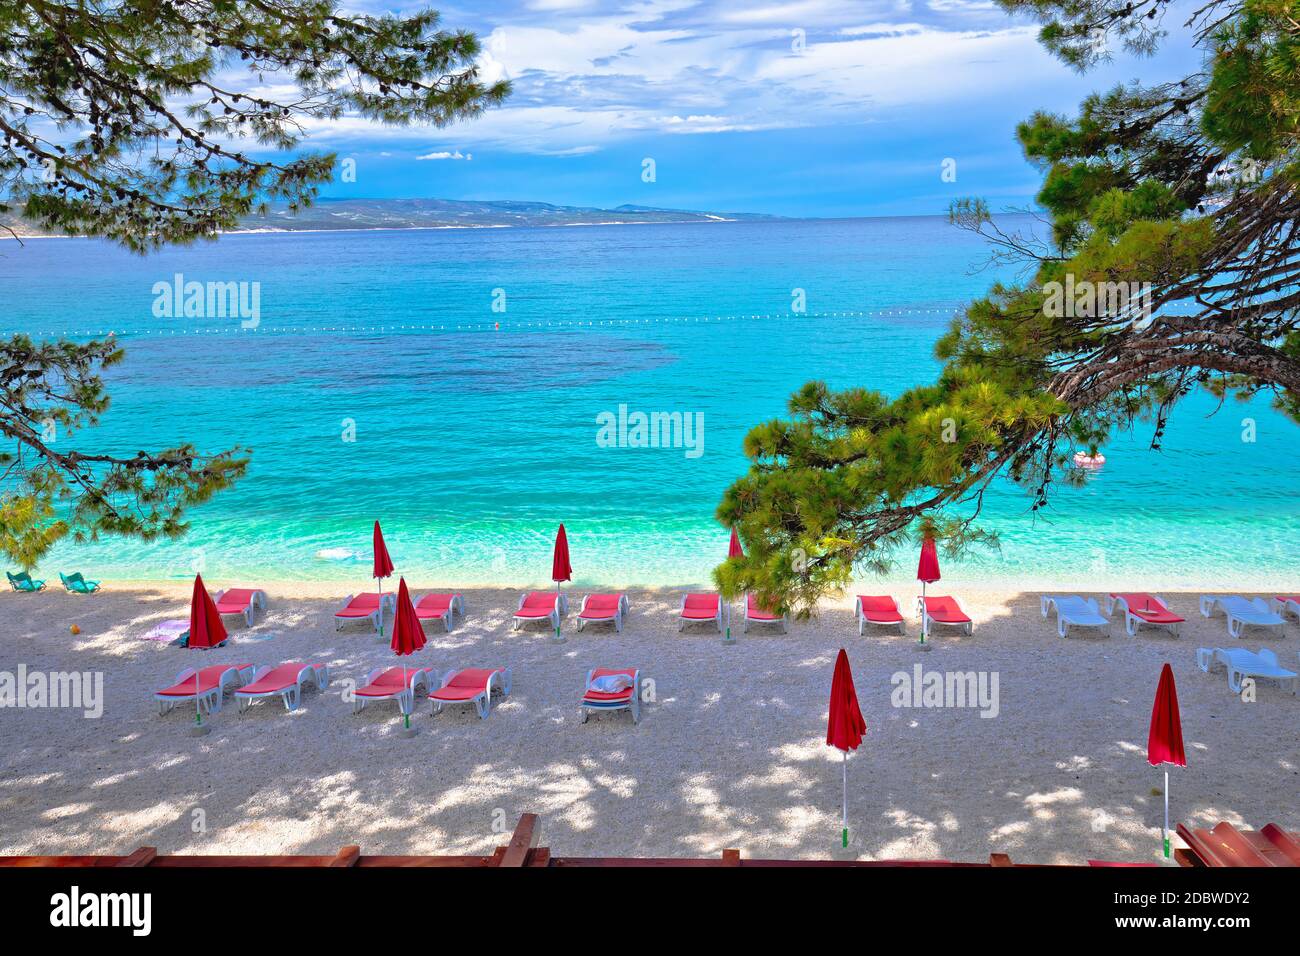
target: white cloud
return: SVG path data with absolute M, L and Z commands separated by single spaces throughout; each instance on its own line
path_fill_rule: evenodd
M 472 154 L 460 152 L 458 149 L 454 151 L 442 151 L 430 152 L 416 157 L 416 161 L 445 160 L 472 160 Z
M 546 155 L 578 155 L 643 133 L 704 134 L 874 122 L 899 110 L 934 111 L 936 117 L 1033 89 L 1041 93 L 1073 83 L 1067 70 L 1041 50 L 1035 29 L 988 8 L 988 0 L 796 0 L 740 5 L 730 0 L 527 0 L 485 34 L 479 66 L 484 81 L 511 78 L 515 91 L 505 106 L 448 130 L 391 128 L 352 119 L 313 125 L 314 137 L 331 142 L 359 137 L 437 145 L 420 159 L 455 159 L 455 148 L 486 146 Z

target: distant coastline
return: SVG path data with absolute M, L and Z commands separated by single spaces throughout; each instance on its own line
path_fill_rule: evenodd
M 612 209 L 556 205 L 536 202 L 500 201 L 483 202 L 433 199 L 382 199 L 376 200 L 322 199 L 312 206 L 290 214 L 287 209 L 273 207 L 264 215 L 242 217 L 240 227 L 222 234 L 255 234 L 398 230 L 494 229 L 518 227 L 680 224 L 749 221 L 776 221 L 784 218 L 762 214 L 726 213 L 624 205 Z M 10 229 L 21 239 L 54 238 L 77 238 L 44 231 L 15 216 L 0 217 L 0 229 Z

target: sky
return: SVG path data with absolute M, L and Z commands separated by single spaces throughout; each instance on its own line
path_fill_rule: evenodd
M 1197 61 L 1174 13 L 1164 25 L 1172 35 L 1156 57 L 1141 60 L 1116 50 L 1111 62 L 1081 76 L 1040 48 L 1036 23 L 1011 17 L 987 0 L 459 0 L 438 6 L 446 28 L 471 29 L 482 38 L 482 78 L 508 77 L 515 87 L 508 102 L 480 117 L 442 130 L 427 127 L 385 128 L 350 118 L 314 126 L 306 146 L 356 160 L 356 182 L 332 182 L 321 194 L 339 198 L 420 197 L 484 200 L 508 199 L 603 207 L 631 204 L 670 208 L 817 217 L 942 214 L 954 197 L 981 196 L 996 210 L 1031 206 L 1041 174 L 1025 161 L 1014 138 L 1015 125 L 1039 109 L 1070 114 L 1087 93 L 1137 79 L 1147 82 L 1182 77 Z M 383 3 L 359 0 L 348 9 L 365 12 L 395 9 Z M 646 160 L 653 160 L 653 182 L 645 181 Z

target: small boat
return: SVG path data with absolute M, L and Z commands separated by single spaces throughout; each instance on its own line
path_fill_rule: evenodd
M 1095 469 L 1101 467 L 1105 464 L 1106 460 L 1105 456 L 1099 453 L 1090 454 L 1084 451 L 1076 451 L 1073 456 L 1073 461 L 1075 465 L 1081 468 Z

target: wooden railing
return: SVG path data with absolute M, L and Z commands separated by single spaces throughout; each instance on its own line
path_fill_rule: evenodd
M 1300 867 L 1300 833 L 1285 831 L 1276 824 L 1269 823 L 1258 831 L 1241 831 L 1224 820 L 1210 829 L 1193 829 L 1184 824 L 1178 824 L 1177 833 L 1189 847 L 1175 851 L 1175 856 L 1180 865 L 1191 867 Z

